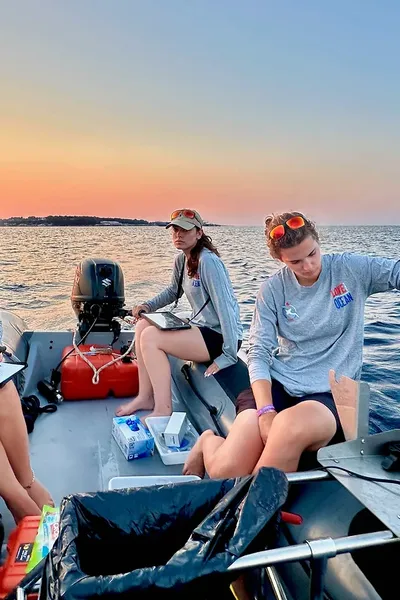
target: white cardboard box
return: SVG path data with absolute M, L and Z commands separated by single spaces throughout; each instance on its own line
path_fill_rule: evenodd
M 160 455 L 162 461 L 165 465 L 182 464 L 186 461 L 190 451 L 198 439 L 199 435 L 194 427 L 188 419 L 188 425 L 186 433 L 180 448 L 170 448 L 166 446 L 163 438 L 163 434 L 167 426 L 170 417 L 166 416 L 167 417 L 149 417 L 146 419 L 146 423 L 154 439 L 155 445 Z
M 163 434 L 163 438 L 166 445 L 171 448 L 180 448 L 187 430 L 188 424 L 188 420 L 185 412 L 173 412 L 169 420 L 166 428 Z

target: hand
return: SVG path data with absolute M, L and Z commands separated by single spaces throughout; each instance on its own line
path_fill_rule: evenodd
M 220 369 L 216 363 L 214 361 L 207 369 L 204 374 L 204 377 L 208 377 L 216 374 Z
M 149 312 L 149 307 L 145 304 L 139 304 L 141 305 L 136 305 L 132 310 L 132 315 L 135 320 L 138 320 L 140 317 L 140 313 L 143 312 Z
M 277 412 L 269 412 L 260 416 L 258 420 L 260 436 L 264 444 L 267 442 L 268 435 L 274 418 L 276 417 Z

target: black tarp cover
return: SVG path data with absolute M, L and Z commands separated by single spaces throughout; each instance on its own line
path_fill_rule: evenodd
M 61 506 L 60 534 L 47 560 L 42 580 L 41 600 L 72 600 L 94 598 L 110 599 L 116 595 L 126 598 L 164 600 L 183 598 L 222 599 L 231 581 L 237 577 L 237 573 L 227 572 L 227 567 L 239 557 L 249 552 L 261 549 L 273 542 L 279 517 L 279 509 L 287 498 L 288 484 L 285 474 L 273 468 L 263 468 L 256 476 L 223 480 L 209 480 L 120 491 L 73 495 L 64 499 Z

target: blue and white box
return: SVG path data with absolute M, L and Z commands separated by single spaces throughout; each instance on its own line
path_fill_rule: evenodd
M 154 439 L 150 432 L 144 427 L 139 418 L 135 415 L 129 415 L 131 416 L 113 417 L 112 434 L 116 442 L 127 460 L 131 460 L 151 456 L 154 452 Z

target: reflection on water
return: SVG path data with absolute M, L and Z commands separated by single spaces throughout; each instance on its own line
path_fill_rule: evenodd
M 0 306 L 15 312 L 25 320 L 31 329 L 72 329 L 76 324 L 70 301 L 70 296 L 76 264 L 85 257 L 109 258 L 119 262 L 124 270 L 126 305 L 131 306 L 155 295 L 169 282 L 173 258 L 176 252 L 170 240 L 170 232 L 161 227 L 142 227 L 10 228 L 2 227 L 0 231 L 2 254 L 0 261 Z M 380 428 L 400 427 L 400 401 L 399 376 L 396 368 L 399 346 L 400 293 L 396 291 L 373 296 L 367 302 L 366 310 L 364 378 L 372 385 L 374 406 L 373 423 Z M 262 281 L 280 266 L 268 256 L 262 227 L 209 227 L 207 231 L 212 237 L 229 271 L 239 301 L 246 339 L 257 292 Z M 320 229 L 322 250 L 326 252 L 339 251 L 356 251 L 376 255 L 391 256 L 397 253 L 400 246 L 400 227 L 329 227 Z M 183 299 L 180 306 L 187 307 Z

